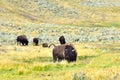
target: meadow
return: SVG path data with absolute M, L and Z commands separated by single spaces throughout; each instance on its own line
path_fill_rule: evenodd
M 25 23 L 27 24 L 22 24 L 21 26 L 17 26 L 12 24 L 3 24 L 0 26 L 1 28 L 0 37 L 1 35 L 0 44 L 0 80 L 51 80 L 105 80 L 119 80 L 120 78 L 120 48 L 120 29 L 115 27 L 107 28 L 109 27 L 86 27 L 74 26 L 66 25 L 46 24 L 30 24 Z M 53 46 L 50 48 L 43 48 L 41 44 L 45 42 L 49 44 L 53 43 L 57 45 L 59 45 L 59 43 L 58 39 L 61 34 L 65 36 L 67 43 L 73 43 L 78 53 L 77 61 L 75 62 L 69 63 L 64 60 L 65 61 L 54 63 L 52 61 L 52 52 Z M 17 35 L 21 35 L 19 34 L 25 34 L 27 37 L 29 41 L 29 45 L 28 46 L 24 46 L 16 45 L 16 41 L 15 40 Z M 42 39 L 42 41 L 40 41 L 39 46 L 33 46 L 32 41 L 33 36 L 34 37 L 38 37 Z
M 9 45 L 4 45 L 0 47 L 0 80 L 43 80 L 119 80 L 120 78 L 120 53 L 119 47 L 120 45 L 117 43 L 109 43 L 105 44 L 99 43 L 98 44 L 92 43 L 80 43 L 82 44 L 75 43 L 75 48 L 77 49 L 78 55 L 77 60 L 78 61 L 69 63 L 66 61 L 59 62 L 53 63 L 52 60 L 52 51 L 53 47 L 49 48 L 43 48 L 41 45 L 37 46 L 33 46 L 31 45 L 27 46 Z
M 0 0 L 0 80 L 120 80 L 120 0 Z M 52 52 L 53 46 L 50 48 L 44 48 L 40 45 L 47 42 L 49 44 L 53 43 L 59 45 L 58 37 L 62 35 L 65 36 L 67 43 L 73 43 L 78 53 L 77 60 L 78 61 L 69 63 L 65 61 L 53 63 L 52 58 Z M 29 41 L 29 46 L 24 46 L 16 45 L 16 37 L 22 34 L 26 35 Z M 41 39 L 39 46 L 33 46 L 32 41 L 33 37 L 37 37 Z

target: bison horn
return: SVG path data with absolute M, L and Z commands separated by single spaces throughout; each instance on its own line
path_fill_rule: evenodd
M 73 48 L 72 52 L 76 51 L 74 50 Z

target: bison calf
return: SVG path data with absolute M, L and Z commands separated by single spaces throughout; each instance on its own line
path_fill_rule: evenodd
M 65 44 L 66 42 L 64 36 L 60 36 L 59 40 L 60 44 Z
M 44 43 L 43 42 L 42 47 L 49 47 L 48 44 L 49 43 Z
M 39 38 L 33 38 L 33 44 L 37 46 L 38 46 L 39 40 Z

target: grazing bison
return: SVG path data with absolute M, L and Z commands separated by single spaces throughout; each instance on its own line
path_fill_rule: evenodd
M 76 61 L 77 57 L 77 53 L 76 50 L 72 44 L 62 44 L 64 45 L 55 46 L 53 49 L 53 61 L 56 62 L 57 60 L 60 61 L 65 59 L 66 60 L 69 62 Z
M 33 38 L 33 44 L 37 46 L 38 46 L 39 40 L 39 38 Z
M 60 36 L 59 40 L 60 44 L 65 44 L 66 42 L 64 36 Z
M 18 38 L 15 40 L 17 40 L 17 44 L 20 43 L 20 45 L 26 46 L 26 44 L 27 46 L 29 42 L 26 36 L 27 35 L 21 35 L 16 37 Z
M 49 47 L 48 44 L 49 43 L 44 43 L 43 42 L 42 47 Z

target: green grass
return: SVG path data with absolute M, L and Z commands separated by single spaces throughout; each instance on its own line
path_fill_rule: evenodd
M 95 26 L 103 27 L 101 26 L 108 27 L 113 27 L 120 28 L 120 23 L 118 22 L 110 22 L 108 23 L 104 22 L 106 23 L 100 22 L 102 23 L 97 23 L 94 25 L 93 26 L 97 27 Z
M 120 28 L 120 23 L 109 23 L 111 24 L 107 24 L 111 26 Z
M 90 48 L 85 49 L 82 44 L 78 44 L 74 46 L 76 47 L 78 54 L 77 61 L 75 62 L 69 63 L 65 61 L 53 63 L 52 60 L 52 53 L 51 49 L 53 48 L 43 48 L 39 46 L 35 47 L 30 45 L 26 47 L 18 46 L 13 45 L 15 46 L 13 47 L 17 47 L 22 50 L 21 51 L 17 51 L 13 49 L 12 50 L 13 46 L 9 45 L 3 46 L 0 48 L 2 49 L 6 47 L 7 51 L 7 53 L 1 53 L 0 56 L 1 61 L 0 62 L 0 80 L 21 80 L 19 79 L 26 80 L 40 80 L 38 79 L 47 80 L 69 80 L 67 79 L 71 80 L 75 77 L 76 78 L 84 77 L 84 75 L 86 79 L 99 80 L 107 79 L 108 78 L 110 80 L 115 80 L 113 79 L 116 75 L 118 80 L 119 79 L 120 79 L 119 75 L 120 69 L 120 65 L 119 67 L 120 62 L 119 53 L 115 53 L 114 51 L 114 54 L 109 53 L 109 51 L 103 51 L 101 47 L 98 46 L 98 49 L 88 49 Z M 115 44 L 111 47 L 118 47 L 119 45 Z M 104 44 L 103 48 L 104 47 L 110 48 L 108 47 L 110 46 Z M 95 44 L 90 44 L 88 45 L 90 46 L 95 46 Z M 39 52 L 38 52 L 40 48 L 41 49 L 44 50 Z M 87 45 L 89 44 L 86 44 L 83 45 Z M 84 73 L 85 75 L 82 74 Z M 110 43 L 109 45 L 111 45 Z M 76 77 L 75 75 L 76 73 Z
M 119 42 L 114 42 L 112 43 L 103 43 L 99 44 L 95 43 L 85 43 L 83 44 L 79 43 L 75 43 L 75 46 L 77 50 L 78 54 L 77 61 L 75 62 L 69 63 L 65 61 L 53 63 L 52 60 L 52 48 L 42 48 L 41 45 L 36 47 L 31 44 L 28 46 L 22 47 L 24 46 L 17 46 L 12 44 L 10 45 L 4 45 L 0 46 L 0 80 L 79 80 L 80 78 L 83 80 L 120 80 L 120 58 Z M 35 0 L 28 1 L 24 0 L 17 1 L 13 0 L 1 0 L 0 3 L 0 21 L 1 33 L 4 32 L 12 34 L 7 36 L 12 36 L 4 39 L 10 40 L 8 39 L 13 38 L 17 35 L 22 34 L 29 34 L 28 36 L 29 38 L 38 36 L 46 37 L 58 35 L 68 32 L 66 33 L 70 34 L 70 33 L 79 35 L 77 29 L 78 31 L 79 26 L 86 27 L 113 27 L 120 28 L 120 15 L 119 6 L 113 7 L 115 6 L 101 7 L 91 7 L 87 5 L 84 5 L 80 2 L 87 2 L 87 0 L 80 0 L 82 1 L 77 0 L 73 1 L 74 0 L 46 0 L 48 1 L 47 5 L 45 0 L 42 0 L 44 4 L 42 7 L 36 2 L 34 2 Z M 55 42 L 56 37 L 51 37 Z M 105 0 L 105 2 L 110 2 L 109 0 Z M 93 0 L 94 3 L 97 0 Z M 92 47 L 97 47 L 93 49 L 92 48 Z M 54 10 L 56 9 L 61 9 L 59 10 Z M 115 0 L 115 2 L 117 1 L 119 0 Z M 87 48 L 83 47 L 87 46 Z M 65 36 L 69 37 L 68 35 Z M 64 29 L 63 31 L 61 30 Z

